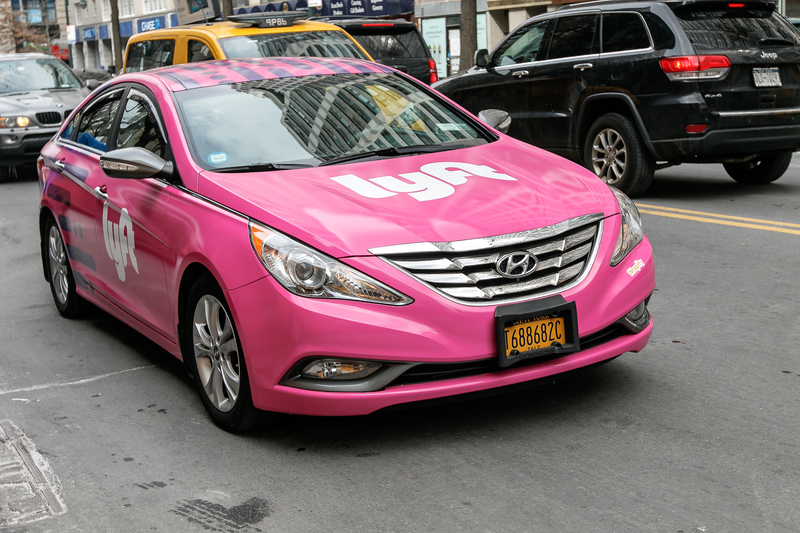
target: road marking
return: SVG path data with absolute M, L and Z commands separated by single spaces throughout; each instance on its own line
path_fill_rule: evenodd
M 91 382 L 113 376 L 140 370 L 158 367 L 159 365 L 147 365 L 96 376 L 68 382 L 60 382 L 36 385 L 24 388 L 2 391 L 0 391 L 0 396 L 11 394 L 16 394 L 51 388 L 82 384 Z M 14 399 L 18 401 L 25 399 Z
M 789 223 L 742 217 L 679 209 L 646 204 L 636 204 L 641 213 L 700 222 L 776 232 L 796 235 L 800 235 L 800 224 Z

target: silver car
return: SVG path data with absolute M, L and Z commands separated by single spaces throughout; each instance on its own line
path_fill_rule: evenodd
M 20 54 L 0 54 L 0 182 L 8 180 L 15 172 L 15 167 L 36 162 L 41 149 L 49 140 L 72 111 L 98 84 L 94 79 L 83 83 L 61 60 L 45 54 L 24 53 Z

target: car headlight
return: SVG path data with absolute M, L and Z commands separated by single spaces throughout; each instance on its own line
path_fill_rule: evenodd
M 337 260 L 332 258 L 281 233 L 251 221 L 249 225 L 250 237 L 256 255 L 267 270 L 281 285 L 294 294 L 305 297 L 353 300 L 394 305 L 406 305 L 412 303 L 412 299 Z
M 5 116 L 0 118 L 0 127 L 12 128 L 17 127 L 28 127 L 30 124 L 30 118 L 25 116 Z
M 628 255 L 633 248 L 643 240 L 644 235 L 640 213 L 634 203 L 623 193 L 614 187 L 609 187 L 616 197 L 620 207 L 621 217 L 621 224 L 620 231 L 612 258 L 610 262 L 610 266 L 616 266 Z

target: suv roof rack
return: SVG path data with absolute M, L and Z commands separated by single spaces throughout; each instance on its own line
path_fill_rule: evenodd
M 293 25 L 298 21 L 309 18 L 307 11 L 285 11 L 283 12 L 273 12 L 253 13 L 227 16 L 227 20 L 237 23 L 249 24 L 258 28 L 284 27 Z

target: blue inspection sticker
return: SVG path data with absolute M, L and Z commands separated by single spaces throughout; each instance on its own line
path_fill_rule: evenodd
M 226 162 L 229 158 L 228 154 L 224 152 L 215 152 L 208 155 L 206 159 L 209 164 L 218 165 Z

